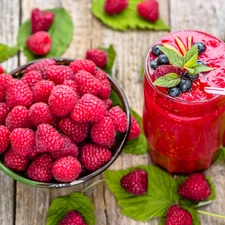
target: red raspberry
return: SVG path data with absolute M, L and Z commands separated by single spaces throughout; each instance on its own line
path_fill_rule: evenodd
M 0 74 L 4 73 L 4 70 L 2 66 L 0 64 Z
M 106 0 L 104 8 L 105 12 L 109 14 L 109 15 L 113 15 L 119 13 L 123 11 L 127 8 L 128 4 L 128 0 Z
M 28 37 L 26 44 L 29 50 L 33 52 L 36 55 L 40 56 L 45 55 L 50 51 L 52 43 L 51 39 L 48 33 L 44 31 L 41 31 L 37 32 Z
M 37 126 L 43 123 L 46 123 L 52 125 L 53 123 L 54 116 L 49 107 L 46 103 L 40 102 L 39 102 L 32 105 L 29 110 L 29 119 L 32 125 Z
M 46 80 L 42 80 L 40 81 L 34 86 L 33 91 L 33 101 L 36 102 L 43 102 L 48 103 L 48 101 L 50 94 L 52 90 L 55 85 L 52 81 Z
M 210 196 L 211 192 L 209 184 L 206 179 L 203 173 L 196 173 L 195 174 L 191 174 L 186 181 L 182 184 L 181 185 L 178 190 L 179 195 L 183 198 L 195 201 L 203 201 L 207 199 Z
M 29 159 L 34 160 L 40 152 L 38 150 L 36 146 L 32 149 L 32 150 L 28 156 Z
M 158 67 L 157 68 L 154 72 L 154 78 L 156 79 L 160 77 L 169 73 L 174 73 L 178 74 L 180 73 L 180 69 L 179 68 L 172 65 L 162 65 Z
M 91 49 L 86 52 L 86 59 L 91 60 L 96 64 L 96 66 L 102 69 L 104 69 L 106 65 L 107 61 L 107 55 L 105 51 L 98 49 Z
M 93 95 L 97 96 L 100 92 L 101 88 L 101 84 L 99 80 L 94 76 L 88 72 L 84 71 L 85 70 L 80 70 L 80 71 L 76 73 L 75 77 L 75 81 L 77 84 L 78 88 L 78 92 L 81 96 L 87 93 L 93 94 Z
M 123 110 L 118 106 L 114 106 L 116 107 L 112 107 L 109 111 L 110 118 L 111 118 L 115 127 L 115 130 L 119 132 L 125 132 L 126 130 L 127 124 L 127 120 L 125 112 L 123 112 Z
M 133 115 L 131 115 L 131 120 L 130 129 L 129 133 L 128 140 L 131 140 L 136 138 L 140 135 L 141 131 L 140 127 L 137 121 Z
M 28 156 L 32 151 L 35 146 L 35 132 L 32 130 L 28 128 L 17 128 L 13 130 L 10 136 L 11 146 L 12 150 L 18 155 L 23 156 Z
M 12 108 L 19 105 L 23 106 L 27 106 L 27 107 L 31 106 L 33 99 L 33 94 L 29 87 L 22 81 L 21 80 L 13 79 L 8 83 L 6 91 L 6 103 L 9 108 Z
M 57 116 L 65 116 L 69 114 L 71 112 L 75 105 L 78 99 L 78 95 L 69 87 L 65 85 L 56 85 L 52 90 L 48 101 L 51 111 Z
M 77 85 L 75 81 L 70 79 L 71 80 L 66 80 L 62 83 L 65 85 L 69 87 L 76 93 L 78 93 L 78 89 Z
M 99 80 L 101 84 L 101 88 L 99 93 L 99 97 L 103 99 L 105 99 L 109 98 L 111 91 L 111 86 L 109 81 L 105 72 L 101 70 L 98 70 L 95 75 L 98 80 Z
M 167 212 L 165 225 L 191 225 L 193 224 L 192 220 L 192 216 L 191 215 L 188 211 L 183 209 L 177 205 L 174 205 L 170 207 Z
M 59 123 L 59 127 L 62 132 L 63 133 L 71 138 L 74 142 L 79 143 L 80 143 L 87 138 L 89 129 L 89 124 L 87 123 L 78 123 L 74 121 L 70 118 L 69 117 L 65 117 L 61 119 Z
M 16 128 L 30 128 L 29 114 L 28 116 L 29 111 L 26 107 L 22 106 L 17 106 L 13 108 L 6 118 L 6 122 L 5 123 L 7 127 L 10 131 L 12 131 Z
M 111 151 L 106 147 L 95 144 L 85 144 L 81 149 L 81 161 L 84 166 L 87 170 L 94 171 L 98 169 L 106 163 L 111 159 L 112 155 Z
M 79 175 L 81 171 L 81 165 L 79 161 L 75 158 L 71 156 L 66 156 L 58 159 L 53 163 L 52 170 L 53 177 L 58 181 L 61 182 L 70 182 L 76 179 Z
M 51 80 L 52 81 L 56 84 L 64 84 L 62 83 L 66 80 L 72 79 L 74 78 L 74 74 L 72 69 L 67 66 L 61 65 L 57 65 L 49 67 L 46 73 L 47 79 Z
M 5 123 L 6 118 L 8 114 L 9 109 L 8 108 L 6 104 L 7 103 L 1 102 L 0 103 L 0 125 L 4 125 Z
M 9 135 L 10 137 L 10 132 L 7 127 L 6 127 L 2 125 L 0 125 L 0 154 L 4 152 L 7 148 L 10 142 Z
M 84 220 L 80 213 L 79 213 L 76 211 L 69 211 L 62 219 L 59 223 L 58 225 L 87 225 Z
M 12 80 L 12 76 L 9 74 L 1 74 L 0 77 L 0 102 L 4 102 L 6 98 L 6 92 L 7 86 L 9 82 L 10 81 Z
M 16 171 L 25 171 L 27 168 L 29 164 L 29 160 L 28 158 L 24 156 L 20 156 L 15 153 L 10 149 L 5 153 L 4 160 L 4 164 L 9 168 Z
M 32 91 L 34 86 L 34 85 L 41 80 L 42 80 L 42 76 L 40 72 L 38 71 L 32 70 L 24 74 L 22 78 L 21 79 Z
M 139 15 L 145 19 L 151 22 L 155 22 L 159 17 L 159 6 L 157 1 L 155 0 L 146 0 L 142 2 L 140 2 L 137 6 L 137 10 Z
M 141 169 L 135 169 L 127 174 L 121 178 L 120 183 L 123 188 L 128 192 L 135 195 L 142 195 L 146 193 L 148 188 L 148 175 L 146 171 Z
M 39 31 L 47 31 L 52 24 L 54 20 L 54 13 L 52 12 L 46 12 L 41 10 L 37 8 L 36 8 L 32 10 L 31 15 L 31 27 L 32 33 L 35 33 Z
M 111 118 L 109 117 L 103 117 L 102 119 L 96 122 L 92 125 L 91 132 L 91 137 L 93 141 L 97 144 L 104 146 L 111 146 L 114 144 L 115 140 L 115 130 L 113 122 Z
M 32 162 L 28 168 L 27 173 L 27 175 L 30 179 L 41 182 L 50 182 L 52 178 L 52 171 L 51 173 L 52 165 L 52 161 L 51 157 L 47 154 L 44 154 L 37 156 Z
M 104 103 L 102 100 L 95 96 L 91 94 L 85 94 L 80 98 L 71 113 L 71 118 L 75 121 L 81 123 L 90 122 L 94 122 L 101 119 L 105 113 L 106 112 L 106 108 Z
M 38 149 L 38 151 L 43 152 L 47 152 L 58 151 L 62 148 L 64 144 L 64 140 L 62 136 L 58 133 L 58 131 L 51 126 L 52 125 L 42 123 L 38 126 L 36 132 L 36 145 Z
M 104 100 L 103 100 L 106 106 L 106 109 L 109 110 L 112 106 L 113 103 L 111 99 L 109 98 Z
M 87 60 L 80 59 L 82 60 L 76 60 L 70 63 L 69 67 L 73 70 L 73 71 L 75 75 L 78 71 L 83 70 L 84 70 L 92 74 L 95 74 L 96 65 L 95 64 L 93 61 L 89 60 L 85 59 Z

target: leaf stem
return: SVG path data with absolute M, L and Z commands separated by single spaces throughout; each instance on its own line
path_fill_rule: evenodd
M 98 184 L 99 183 L 100 183 L 106 180 L 107 179 L 102 179 L 98 180 L 86 187 L 82 192 L 83 194 L 85 192 L 92 187 Z
M 219 218 L 225 219 L 225 216 L 221 215 L 208 212 L 199 210 L 197 210 L 198 213 L 207 215 Z

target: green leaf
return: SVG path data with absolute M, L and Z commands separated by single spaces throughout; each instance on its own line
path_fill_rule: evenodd
M 184 67 L 190 67 L 188 68 L 192 67 L 191 68 L 195 66 L 197 62 L 198 55 L 196 53 L 188 62 L 184 64 Z
M 67 11 L 63 8 L 57 8 L 53 9 L 45 10 L 48 11 L 54 12 L 55 16 L 54 22 L 53 23 L 48 31 L 49 34 L 52 40 L 52 46 L 50 52 L 44 56 L 35 56 L 26 46 L 26 42 L 27 38 L 31 35 L 31 24 L 30 20 L 28 20 L 22 24 L 20 28 L 18 33 L 17 40 L 19 46 L 24 47 L 24 53 L 27 58 L 27 61 L 31 61 L 36 59 L 43 58 L 60 57 L 65 51 L 69 45 L 72 39 L 73 35 L 73 23 L 71 18 Z
M 92 12 L 96 18 L 100 19 L 103 23 L 113 29 L 120 30 L 124 31 L 125 30 L 129 28 L 134 29 L 140 28 L 142 29 L 163 30 L 169 30 L 169 26 L 167 25 L 159 18 L 156 22 L 152 23 L 140 17 L 137 12 L 136 8 L 138 3 L 140 3 L 140 0 L 129 0 L 129 4 L 127 8 L 122 12 L 118 14 L 112 16 L 105 13 L 104 8 L 105 0 L 93 0 L 92 7 Z
M 76 192 L 75 192 L 68 195 L 55 198 L 51 204 L 48 211 L 46 225 L 57 225 L 62 218 L 70 211 L 73 210 L 77 211 L 81 214 L 85 221 L 88 225 L 95 225 L 94 207 L 90 199 L 83 194 Z
M 188 211 L 191 215 L 192 217 L 193 225 L 201 225 L 198 213 L 196 209 L 195 208 L 191 208 L 183 206 L 181 207 Z
M 191 47 L 184 55 L 182 59 L 182 65 L 184 65 L 189 62 L 194 55 L 197 55 L 198 57 L 198 49 L 197 45 L 195 45 Z M 188 65 L 187 67 L 189 67 Z
M 109 97 L 112 101 L 113 102 L 113 106 L 120 105 L 118 106 L 122 107 L 122 104 L 120 99 L 117 93 L 112 89 Z
M 160 77 L 159 78 L 155 80 L 153 84 L 157 86 L 164 87 L 169 87 L 167 88 L 173 87 L 179 84 L 181 79 L 179 75 L 175 73 L 169 73 L 165 75 Z
M 192 75 L 195 75 L 195 71 L 194 68 L 185 67 L 183 68 L 187 69 L 188 73 Z
M 214 70 L 214 68 L 203 65 L 197 64 L 193 67 L 194 69 L 194 74 L 197 74 L 201 72 L 207 72 L 213 70 Z
M 142 122 L 142 118 L 138 115 L 137 111 L 136 113 L 133 109 L 130 109 L 131 113 L 136 119 L 141 129 L 141 134 L 136 138 L 132 140 L 128 140 L 123 150 L 124 153 L 127 153 L 137 155 L 144 154 L 148 152 L 147 141 L 143 131 Z
M 132 218 L 139 221 L 147 221 L 153 217 L 163 216 L 167 210 L 169 206 L 173 204 L 178 200 L 177 185 L 176 181 L 172 177 L 171 175 L 158 168 L 154 166 L 149 166 L 141 165 L 137 167 L 132 167 L 125 170 L 112 171 L 108 170 L 104 172 L 104 176 L 109 187 L 109 188 L 115 196 L 117 200 L 118 204 L 121 208 L 123 214 Z M 124 188 L 120 185 L 120 181 L 122 177 L 136 168 L 140 168 L 148 172 L 148 189 L 146 194 L 141 196 L 137 196 L 126 192 Z
M 216 158 L 215 162 L 221 162 L 225 160 L 225 147 L 223 146 L 220 150 L 219 156 Z
M 14 47 L 10 47 L 4 44 L 0 43 L 0 63 L 15 55 L 19 51 L 19 47 L 17 46 Z

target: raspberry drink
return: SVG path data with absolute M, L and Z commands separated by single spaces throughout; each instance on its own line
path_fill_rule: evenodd
M 222 147 L 225 127 L 225 97 L 206 93 L 203 87 L 218 87 L 225 88 L 225 44 L 220 40 L 215 37 L 203 32 L 202 31 L 180 31 L 168 34 L 160 39 L 151 47 L 146 59 L 145 68 L 144 93 L 144 100 L 143 123 L 145 134 L 151 147 L 150 154 L 154 162 L 165 168 L 170 172 L 183 173 L 190 173 L 208 168 L 217 156 L 221 147 Z M 173 58 L 170 55 L 172 50 Z

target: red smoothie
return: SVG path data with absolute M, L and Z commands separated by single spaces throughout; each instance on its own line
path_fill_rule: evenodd
M 225 96 L 209 94 L 204 91 L 204 87 L 208 86 L 225 88 L 225 44 L 217 38 L 204 32 L 187 30 L 189 31 L 180 31 L 168 34 L 163 37 L 153 44 L 148 53 L 145 64 L 144 95 L 143 126 L 149 144 L 150 154 L 154 162 L 171 172 L 180 173 L 190 173 L 208 168 L 218 155 L 219 151 L 222 146 L 225 129 Z M 154 73 L 155 69 L 150 66 L 151 61 L 155 60 L 159 57 L 152 52 L 152 47 L 157 44 L 176 49 L 181 57 L 197 42 L 205 43 L 205 48 L 204 52 L 198 54 L 198 59 L 206 65 L 215 69 L 208 72 L 199 73 L 197 79 L 191 82 L 192 84 L 190 91 L 182 92 L 178 97 L 171 97 L 168 93 L 168 88 L 160 87 L 153 84 L 155 80 Z M 182 77 L 185 72 L 183 70 L 183 74 L 178 75 Z

